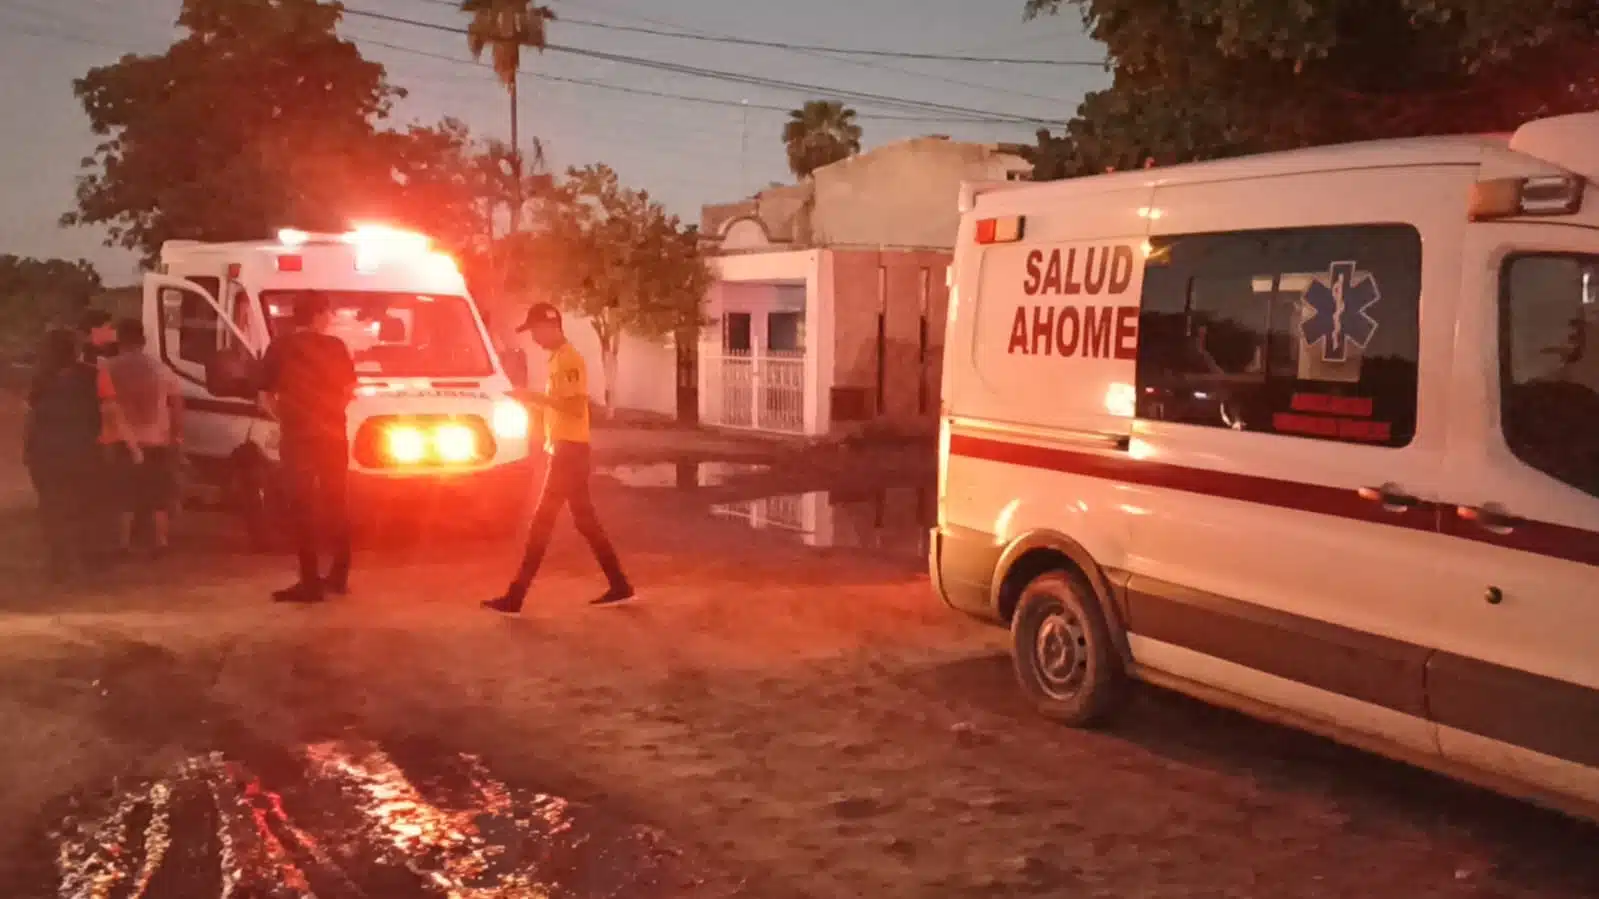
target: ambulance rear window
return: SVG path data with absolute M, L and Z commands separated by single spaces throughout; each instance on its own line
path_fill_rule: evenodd
M 493 373 L 493 364 L 468 300 L 461 296 L 369 291 L 316 291 L 329 299 L 333 314 L 332 333 L 347 343 L 359 375 L 375 377 L 416 377 L 443 378 L 487 377 Z M 295 305 L 305 291 L 264 291 L 260 299 L 268 314 L 269 331 L 275 336 L 291 330 Z

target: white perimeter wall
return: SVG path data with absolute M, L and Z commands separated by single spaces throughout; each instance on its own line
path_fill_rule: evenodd
M 676 351 L 669 342 L 653 342 L 625 333 L 619 343 L 616 392 L 613 401 L 618 409 L 647 412 L 672 417 L 676 417 Z M 592 401 L 602 403 L 605 397 L 605 379 L 599 340 L 590 322 L 584 318 L 568 317 L 565 323 L 567 338 L 587 362 Z M 547 353 L 524 336 L 520 345 L 528 353 L 530 386 L 540 390 L 547 381 Z

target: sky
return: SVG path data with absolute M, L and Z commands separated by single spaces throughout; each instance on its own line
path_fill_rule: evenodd
M 520 107 L 522 135 L 541 138 L 555 167 L 606 162 L 631 186 L 643 189 L 688 221 L 697 221 L 700 205 L 739 199 L 770 183 L 790 180 L 780 136 L 786 110 L 837 89 L 876 96 L 848 101 L 858 111 L 866 148 L 918 135 L 945 134 L 957 140 L 1032 142 L 1036 124 L 972 122 L 977 113 L 1060 122 L 1070 118 L 1084 94 L 1107 84 L 1108 74 L 1092 66 L 1022 65 L 854 56 L 683 39 L 576 22 L 825 47 L 1063 61 L 1102 60 L 1104 51 L 1085 34 L 1075 13 L 1025 22 L 1020 0 L 672 0 L 546 0 L 560 18 L 547 35 L 552 45 L 786 81 L 801 88 L 753 86 L 552 50 L 525 57 Z M 90 259 L 109 285 L 132 283 L 138 277 L 133 255 L 105 246 L 99 229 L 59 229 L 56 219 L 71 206 L 80 162 L 96 141 L 72 92 L 73 79 L 126 53 L 160 53 L 173 41 L 179 0 L 0 0 L 0 120 L 10 124 L 0 168 L 0 253 Z M 361 11 L 461 28 L 466 21 L 452 0 L 344 0 L 348 13 L 340 31 L 388 69 L 390 81 L 411 93 L 396 109 L 390 126 L 458 117 L 483 137 L 508 137 L 509 100 L 487 66 L 472 62 L 462 35 L 352 14 Z M 693 97 L 704 102 L 649 95 L 640 91 Z M 889 103 L 889 98 L 957 110 Z

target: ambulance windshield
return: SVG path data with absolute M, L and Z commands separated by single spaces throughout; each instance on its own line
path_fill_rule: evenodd
M 491 358 L 466 297 L 393 292 L 317 290 L 330 301 L 334 319 L 329 332 L 346 342 L 359 375 L 367 377 L 418 377 L 441 378 L 487 377 L 494 372 Z M 291 330 L 294 307 L 303 291 L 264 291 L 261 297 L 273 337 Z

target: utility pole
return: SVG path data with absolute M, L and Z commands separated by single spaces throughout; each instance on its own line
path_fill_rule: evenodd
M 518 75 L 514 73 L 509 84 L 510 106 L 511 174 L 513 180 L 509 227 L 510 233 L 514 234 L 520 231 L 523 205 L 524 201 L 522 180 L 523 176 L 519 132 L 519 104 Z
M 740 191 L 741 193 L 748 188 L 749 183 L 748 166 L 748 127 L 749 107 L 747 98 L 741 101 L 741 154 Z

